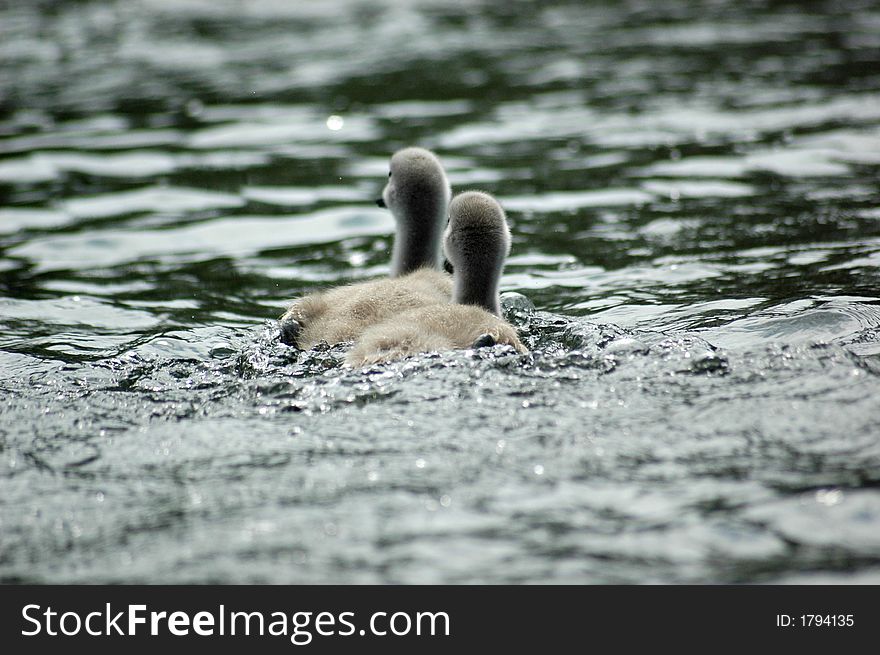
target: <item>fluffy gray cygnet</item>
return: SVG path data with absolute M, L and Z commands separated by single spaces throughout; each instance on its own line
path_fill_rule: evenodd
M 346 364 L 354 367 L 395 360 L 418 353 L 506 344 L 513 346 L 520 353 L 528 352 L 517 336 L 515 329 L 501 318 L 498 288 L 499 280 L 510 245 L 510 235 L 504 212 L 496 200 L 486 193 L 472 191 L 459 194 L 451 201 L 449 223 L 445 233 L 444 250 L 453 267 L 453 304 L 434 303 L 404 311 L 366 329 L 346 357 Z
M 392 255 L 392 277 L 398 277 L 422 268 L 442 269 L 441 239 L 451 197 L 451 188 L 441 163 L 433 153 L 422 148 L 410 147 L 397 152 L 392 156 L 388 181 L 377 204 L 390 209 L 396 222 L 396 232 Z
M 390 209 L 395 219 L 396 225 L 390 278 L 347 285 L 307 296 L 294 302 L 281 318 L 282 342 L 307 350 L 322 340 L 332 344 L 354 340 L 368 327 L 412 308 L 451 301 L 452 279 L 442 268 L 441 239 L 451 195 L 451 188 L 440 161 L 431 151 L 411 146 L 397 152 L 391 158 L 389 179 L 377 204 Z

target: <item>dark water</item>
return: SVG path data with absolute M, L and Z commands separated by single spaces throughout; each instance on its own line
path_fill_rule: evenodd
M 876 2 L 486 2 L 153 0 L 141 2 L 12 2 L 0 13 L 0 582 L 879 582 L 880 574 L 880 7 Z M 497 195 L 512 219 L 513 250 L 503 281 L 505 306 L 533 352 L 522 358 L 502 349 L 426 356 L 362 373 L 339 369 L 343 347 L 300 353 L 279 344 L 276 318 L 293 298 L 310 291 L 388 272 L 391 216 L 373 205 L 393 150 L 413 143 L 437 150 L 457 191 L 477 187 Z

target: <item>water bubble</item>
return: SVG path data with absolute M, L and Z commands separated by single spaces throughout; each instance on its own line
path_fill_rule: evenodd
M 236 352 L 235 348 L 228 342 L 218 342 L 210 347 L 209 356 L 214 359 L 225 359 L 235 354 Z
M 333 131 L 341 130 L 344 125 L 344 119 L 340 116 L 336 115 L 332 115 L 327 118 L 326 123 L 327 128 Z
M 349 257 L 349 262 L 352 267 L 360 267 L 364 265 L 367 261 L 367 255 L 361 252 L 353 252 Z
M 816 492 L 815 497 L 817 502 L 823 505 L 830 507 L 839 504 L 843 498 L 843 492 L 839 489 L 824 489 Z
M 515 292 L 506 292 L 500 296 L 502 311 L 505 319 L 515 324 L 526 324 L 535 311 L 535 306 L 529 298 L 522 294 Z

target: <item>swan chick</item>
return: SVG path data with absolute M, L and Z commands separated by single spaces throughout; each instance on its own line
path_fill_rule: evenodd
M 510 345 L 523 355 L 529 352 L 519 339 L 515 329 L 497 316 L 477 306 L 469 305 L 436 304 L 403 312 L 393 319 L 367 329 L 346 356 L 345 364 L 350 367 L 360 367 L 393 361 L 421 353 L 485 347 L 503 344 Z
M 481 192 L 466 192 L 455 197 L 450 204 L 450 217 L 444 240 L 444 250 L 453 267 L 453 304 L 437 303 L 407 310 L 384 322 L 368 327 L 346 357 L 346 365 L 354 367 L 390 361 L 419 353 L 507 344 L 521 353 L 529 352 L 517 337 L 516 330 L 501 318 L 498 286 L 505 259 L 510 249 L 510 235 L 504 211 L 493 197 Z
M 281 318 L 281 342 L 307 350 L 322 340 L 332 344 L 354 340 L 369 326 L 408 309 L 438 302 L 449 302 L 452 288 L 451 276 L 442 271 L 441 240 L 451 194 L 451 188 L 439 159 L 430 151 L 414 146 L 396 152 L 391 158 L 389 178 L 377 205 L 391 209 L 396 225 L 390 278 L 352 284 L 309 295 L 294 302 Z
M 392 255 L 391 277 L 397 277 L 425 267 L 442 270 L 441 238 L 451 196 L 451 188 L 443 167 L 435 154 L 423 148 L 409 147 L 396 152 L 391 158 L 389 178 L 377 205 L 390 209 L 396 223 L 396 232 Z
M 452 291 L 452 282 L 448 274 L 431 269 L 423 268 L 402 277 L 382 279 L 340 287 L 307 296 L 293 304 L 281 319 L 283 342 L 306 350 L 323 341 L 331 345 L 354 340 L 372 325 L 382 322 L 410 309 L 441 303 L 449 303 Z

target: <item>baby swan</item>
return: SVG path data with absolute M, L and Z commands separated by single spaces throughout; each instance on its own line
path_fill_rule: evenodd
M 441 235 L 446 224 L 448 207 L 451 197 L 451 188 L 443 168 L 436 156 L 430 151 L 415 146 L 396 152 L 391 159 L 389 179 L 377 204 L 390 209 L 396 223 L 396 232 L 392 255 L 392 277 L 397 277 L 423 268 L 442 269 Z
M 433 153 L 422 148 L 410 147 L 396 152 L 391 159 L 389 179 L 377 204 L 391 210 L 396 223 L 390 278 L 349 285 L 310 295 L 295 302 L 281 318 L 282 342 L 308 350 L 321 340 L 333 344 L 355 339 L 368 327 L 408 309 L 433 303 L 450 302 L 452 284 L 450 276 L 442 270 L 441 239 L 451 195 L 451 188 L 441 163 Z
M 450 204 L 450 219 L 445 233 L 444 250 L 453 267 L 453 304 L 437 303 L 405 311 L 367 329 L 346 357 L 346 364 L 353 367 L 394 360 L 418 353 L 454 349 L 473 348 L 498 344 L 509 344 L 522 354 L 528 352 L 519 339 L 514 328 L 501 318 L 498 285 L 504 262 L 510 248 L 510 235 L 503 209 L 490 195 L 480 192 L 465 192 L 455 197 Z

